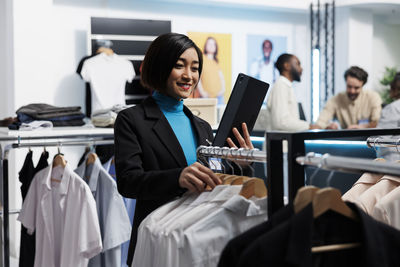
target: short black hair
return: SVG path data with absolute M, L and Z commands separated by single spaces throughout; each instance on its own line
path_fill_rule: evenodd
M 262 44 L 262 51 L 264 49 L 265 43 L 269 43 L 271 47 L 271 50 L 273 50 L 273 46 L 272 42 L 268 39 L 265 39 Z
M 168 78 L 174 66 L 182 54 L 188 49 L 193 47 L 196 51 L 199 59 L 199 76 L 201 75 L 203 62 L 202 53 L 195 43 L 185 35 L 176 33 L 168 33 L 159 36 L 151 43 L 147 51 L 144 59 L 142 63 L 141 76 L 141 84 L 145 87 L 152 90 L 165 91 Z
M 344 73 L 344 77 L 346 81 L 348 76 L 358 79 L 358 80 L 363 82 L 363 85 L 367 83 L 368 77 L 368 73 L 364 70 L 361 68 L 356 66 L 352 66 Z
M 290 62 L 291 58 L 295 55 L 285 53 L 280 55 L 275 63 L 275 66 L 278 70 L 280 74 L 282 74 L 284 66 L 285 63 Z

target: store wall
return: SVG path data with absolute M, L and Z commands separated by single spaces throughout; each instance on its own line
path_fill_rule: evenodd
M 374 88 L 381 88 L 379 81 L 383 76 L 386 67 L 396 67 L 400 72 L 400 22 L 396 24 L 394 23 L 389 24 L 384 16 L 374 16 L 374 23 L 373 27 L 374 33 L 373 47 L 373 51 L 372 55 L 374 64 L 373 65 L 373 72 L 375 75 L 373 82 Z
M 370 74 L 370 78 L 374 76 L 373 69 L 373 52 L 372 47 L 374 37 L 373 32 L 373 14 L 371 10 L 366 10 L 348 7 L 339 7 L 336 11 L 337 16 L 336 19 L 337 25 L 336 23 L 335 64 L 335 92 L 337 93 L 345 90 L 345 82 L 343 76 L 344 72 L 351 66 L 356 65 L 366 70 Z M 373 89 L 372 88 L 371 78 L 364 87 Z
M 13 95 L 14 90 L 13 89 L 13 39 L 12 37 L 13 33 L 12 0 L 4 0 L 0 2 L 0 69 L 0 112 L 1 118 L 5 117 L 6 115 L 11 116 L 14 109 L 13 100 L 14 100 Z
M 159 2 L 131 1 L 111 1 L 105 6 L 95 1 L 57 1 L 45 0 L 34 3 L 27 1 L 16 1 L 14 10 L 15 18 L 15 103 L 16 107 L 37 101 L 58 105 L 79 105 L 84 106 L 84 84 L 74 72 L 80 59 L 87 54 L 87 39 L 86 35 L 89 25 L 89 16 L 97 16 L 148 19 L 166 19 L 172 21 L 172 30 L 178 32 L 185 33 L 189 31 L 232 33 L 232 80 L 234 81 L 239 72 L 246 72 L 246 34 L 281 35 L 287 36 L 288 44 L 288 51 L 298 55 L 303 64 L 304 70 L 303 82 L 296 85 L 299 98 L 309 115 L 309 76 L 307 72 L 309 64 L 307 13 L 291 13 L 251 10 L 231 9 L 224 7 L 208 7 L 182 4 L 168 4 Z

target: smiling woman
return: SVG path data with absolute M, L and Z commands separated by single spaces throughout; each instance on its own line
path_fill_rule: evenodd
M 190 96 L 197 86 L 201 74 L 203 63 L 201 51 L 187 36 L 181 34 L 169 33 L 160 36 L 153 41 L 146 54 L 142 65 L 141 82 L 145 87 L 153 91 L 153 95 L 147 98 L 139 105 L 124 110 L 119 113 L 115 123 L 115 160 L 117 183 L 120 194 L 129 198 L 136 198 L 136 206 L 127 264 L 131 265 L 135 248 L 138 228 L 143 219 L 155 209 L 180 196 L 186 191 L 197 192 L 203 192 L 206 186 L 213 188 L 221 183 L 220 178 L 210 169 L 197 162 L 196 153 L 196 148 L 201 145 L 207 145 L 213 138 L 212 130 L 209 124 L 191 113 L 182 100 Z M 244 139 L 236 129 L 235 133 L 241 147 L 246 148 L 253 148 L 247 129 L 244 125 Z M 237 146 L 231 141 L 230 146 Z

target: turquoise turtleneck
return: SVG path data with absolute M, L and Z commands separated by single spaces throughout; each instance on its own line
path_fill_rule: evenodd
M 183 101 L 181 101 L 160 93 L 155 90 L 152 96 L 168 121 L 176 136 L 181 146 L 185 156 L 188 165 L 192 164 L 197 161 L 196 155 L 197 141 L 196 134 L 192 126 L 190 119 L 186 115 L 183 110 Z

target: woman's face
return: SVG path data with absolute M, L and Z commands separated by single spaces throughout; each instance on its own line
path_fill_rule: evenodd
M 217 47 L 216 42 L 214 39 L 208 39 L 206 45 L 206 53 L 209 54 L 215 54 L 216 52 Z
M 199 80 L 199 59 L 196 51 L 193 47 L 187 49 L 179 58 L 172 70 L 168 78 L 167 83 L 166 93 L 170 96 L 177 99 L 184 99 L 190 96 L 190 95 L 196 87 Z

